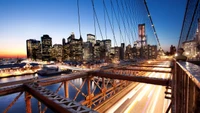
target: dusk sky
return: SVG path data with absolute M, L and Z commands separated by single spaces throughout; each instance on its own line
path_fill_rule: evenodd
M 78 29 L 77 8 L 76 0 L 0 0 L 0 49 L 0 57 L 7 56 L 26 56 L 26 39 L 35 39 L 39 40 L 43 34 L 48 34 L 53 40 L 53 44 L 61 44 L 63 38 L 67 38 L 73 31 L 78 39 L 80 37 Z M 168 50 L 171 44 L 177 45 L 180 34 L 186 4 L 186 0 L 147 0 L 147 3 L 159 38 L 163 49 Z M 86 34 L 90 33 L 94 34 L 93 19 L 93 12 L 91 2 L 91 0 L 80 0 L 80 6 L 81 28 L 83 40 L 86 41 Z M 103 20 L 104 16 L 103 9 L 102 0 L 95 0 L 95 6 L 102 30 L 104 35 L 104 22 Z M 108 37 L 114 42 L 112 33 L 107 18 Z M 101 37 L 97 27 L 97 39 L 101 40 Z M 119 45 L 121 41 L 119 38 L 117 38 L 117 44 Z M 153 42 L 153 38 L 148 40 L 154 44 L 157 42 Z M 117 30 L 117 24 L 115 20 L 114 25 Z M 110 0 L 105 0 L 108 5 Z M 120 33 L 116 33 L 116 37 L 119 37 L 118 34 Z M 109 4 L 107 9 L 111 9 Z M 113 0 L 114 3 L 117 0 Z

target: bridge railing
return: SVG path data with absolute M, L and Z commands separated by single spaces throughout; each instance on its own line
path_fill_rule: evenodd
M 199 113 L 200 111 L 200 72 L 200 67 L 197 65 L 187 62 L 178 62 L 174 61 L 174 66 L 172 82 L 172 113 Z

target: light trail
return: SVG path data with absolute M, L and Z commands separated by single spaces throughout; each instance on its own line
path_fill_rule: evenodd
M 141 83 L 138 84 L 138 85 L 125 96 L 121 99 L 109 109 L 105 112 L 108 113 L 112 113 L 116 112 L 125 113 L 137 113 L 164 113 L 169 105 L 171 100 L 169 100 L 165 99 L 165 93 L 164 95 L 165 89 L 165 87 L 163 86 L 153 85 Z M 147 75 L 149 77 L 154 77 L 159 78 L 166 79 L 170 77 L 170 74 L 165 73 L 151 72 L 146 72 L 145 75 Z M 165 71 L 170 70 L 167 68 L 150 68 L 154 70 Z M 163 63 L 162 67 L 163 66 L 166 66 L 167 63 Z M 148 73 L 149 75 L 146 74 Z M 170 93 L 170 90 L 169 91 Z
M 106 113 L 112 113 L 118 109 L 126 100 L 132 98 L 136 93 L 137 92 L 140 90 L 141 90 L 141 88 L 146 84 L 143 83 L 141 83 L 139 84 L 126 95 L 121 99 L 119 100 L 121 101 L 119 101 L 115 104 L 108 110 L 107 109 Z M 146 72 L 148 73 L 145 73 L 146 77 L 147 76 L 151 73 Z
M 162 88 L 162 86 L 158 86 L 159 88 L 158 92 L 156 96 L 156 100 L 154 101 L 153 106 L 151 110 L 151 113 L 154 113 L 155 108 L 157 101 L 158 103 L 158 98 Z

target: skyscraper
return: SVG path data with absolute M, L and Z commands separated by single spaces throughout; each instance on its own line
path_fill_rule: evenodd
M 75 36 L 73 32 L 72 33 L 67 39 L 67 41 L 66 43 L 64 38 L 63 41 L 63 60 L 79 61 L 82 61 L 83 59 L 83 40 L 81 36 L 79 39 L 75 39 Z
M 148 45 L 148 59 L 156 59 L 157 57 L 158 52 L 157 54 L 158 51 L 157 50 L 157 45 Z
M 110 55 L 111 45 L 111 40 L 109 39 L 105 39 L 107 40 L 103 40 L 105 45 L 105 60 L 109 60 L 110 59 Z
M 93 47 L 96 43 L 96 39 L 95 35 L 91 34 L 87 34 L 87 42 L 91 42 L 92 44 Z
M 98 61 L 98 60 L 102 59 L 100 57 L 101 52 L 100 43 L 96 43 L 94 46 L 94 60 Z
M 132 51 L 133 53 L 133 51 L 130 44 L 126 46 L 125 57 L 125 59 L 132 59 L 133 57 Z
M 54 44 L 52 48 L 50 50 L 51 60 L 56 61 L 62 62 L 60 61 L 62 61 L 63 47 L 61 44 Z
M 52 39 L 53 38 L 49 37 L 49 35 L 44 35 L 41 37 L 42 45 L 42 60 L 47 61 L 51 60 L 50 59 L 50 49 L 52 46 Z
M 124 60 L 124 55 L 125 47 L 125 43 L 121 43 L 120 56 L 120 60 Z
M 33 39 L 28 39 L 30 40 L 26 40 L 27 52 L 27 58 L 34 59 L 34 60 L 39 59 L 41 59 L 41 46 L 40 41 Z
M 93 59 L 93 50 L 92 43 L 90 42 L 84 42 L 83 45 L 83 60 L 86 61 L 92 61 Z
M 139 41 L 141 41 L 141 46 L 143 46 L 147 45 L 147 41 L 145 31 L 145 24 L 139 24 L 138 27 Z

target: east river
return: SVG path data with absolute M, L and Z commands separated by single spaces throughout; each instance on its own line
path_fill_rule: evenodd
M 26 111 L 25 103 L 24 98 L 24 93 L 23 93 L 13 106 L 9 109 L 8 113 L 25 113 Z M 14 93 L 16 94 L 12 94 L 4 96 L 0 96 L 0 113 L 4 113 L 3 112 L 6 108 L 14 99 L 19 93 Z M 37 75 L 23 75 L 25 76 L 21 76 L 6 78 L 2 78 L 0 79 L 0 83 L 3 83 L 13 81 L 27 79 L 33 78 Z M 32 109 L 32 113 L 38 113 L 38 100 L 33 97 L 31 100 Z M 78 91 L 69 84 L 69 98 L 73 99 L 77 92 Z M 71 80 L 72 83 L 79 88 L 83 82 L 84 81 L 81 77 L 80 79 Z M 55 92 L 57 90 L 61 83 L 57 83 L 59 84 L 55 84 L 45 87 L 49 89 Z M 87 94 L 87 82 L 86 81 L 83 87 L 82 90 L 83 93 Z M 75 101 L 79 102 L 83 100 L 84 100 L 84 98 L 80 93 Z M 58 94 L 64 97 L 64 90 L 63 85 Z M 54 113 L 49 109 L 47 109 L 46 113 Z M 94 86 L 94 84 L 92 81 L 91 83 L 91 87 L 93 90 Z M 43 76 L 37 76 L 40 78 L 46 78 Z M 95 92 L 96 93 L 100 91 L 98 88 Z M 44 108 L 44 106 L 41 107 Z M 54 75 L 57 76 L 59 75 Z

